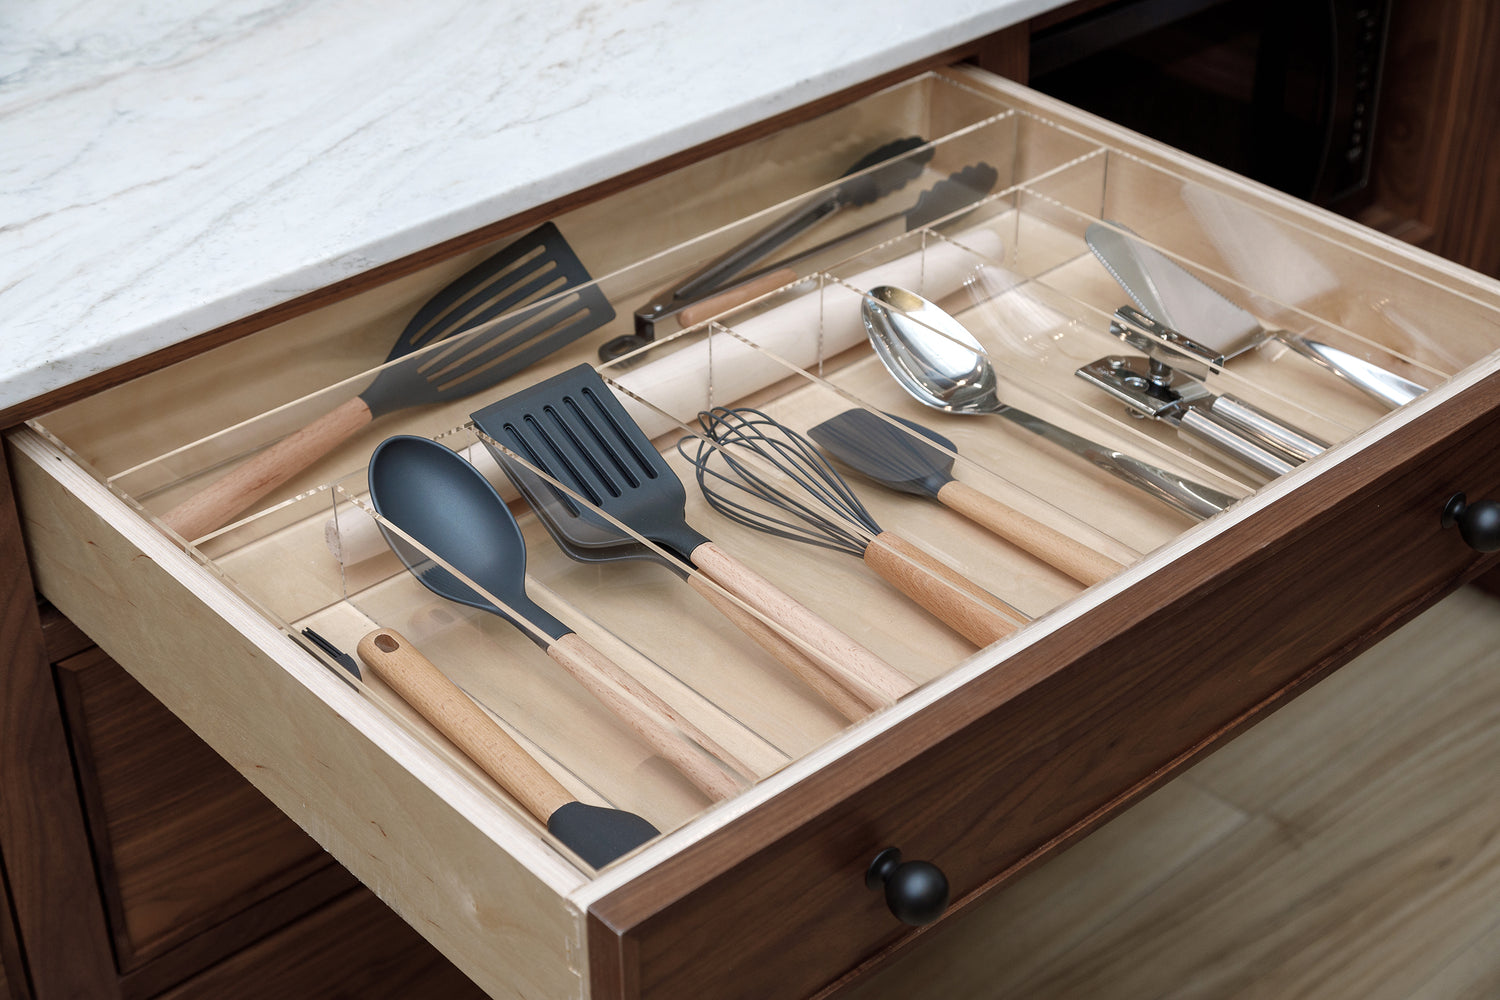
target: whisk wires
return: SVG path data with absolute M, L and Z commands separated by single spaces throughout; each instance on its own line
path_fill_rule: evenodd
M 843 478 L 811 441 L 755 408 L 718 408 L 698 414 L 704 437 L 685 437 L 677 443 L 679 453 L 695 466 L 697 483 L 710 506 L 728 519 L 773 536 L 862 556 L 871 538 L 882 530 Z M 802 495 L 794 495 L 784 483 L 774 482 L 765 474 L 772 471 L 796 484 Z

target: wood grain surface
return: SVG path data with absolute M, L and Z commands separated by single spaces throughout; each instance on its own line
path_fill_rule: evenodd
M 1172 997 L 1316 997 L 1322 1000 L 1479 1000 L 1500 990 L 1500 850 L 1500 800 L 1493 795 L 1493 773 L 1500 740 L 1500 599 L 1466 587 L 1069 851 L 988 899 L 839 995 L 840 1000 L 893 1000 L 906 997 L 1142 1000 Z
M 345 896 L 307 918 L 284 927 L 261 942 L 161 996 L 160 1000 L 325 1000 L 329 998 L 358 998 L 362 1000 L 480 1000 L 486 995 L 371 893 L 362 889 Z
M 1478 493 L 1500 490 L 1500 375 L 1491 375 L 1440 409 L 1423 415 L 1230 529 L 1192 560 L 1181 560 L 1012 657 L 1006 664 L 836 762 L 724 831 L 702 841 L 591 907 L 591 967 L 596 997 L 797 997 L 810 995 L 909 935 L 863 886 L 863 867 L 886 845 L 943 868 L 960 906 L 1072 841 L 1348 660 L 1495 559 L 1478 555 L 1440 528 L 1436 513 L 1457 481 Z M 778 928 L 793 910 L 806 932 L 788 940 Z M 723 975 L 727 940 L 736 940 L 734 976 Z
M 23 988 L 23 981 L 18 978 L 12 978 L 7 975 L 7 967 L 20 972 L 22 967 L 18 941 L 15 935 L 15 929 L 10 918 L 11 910 L 3 879 L 0 879 L 0 914 L 5 914 L 0 919 L 0 998 L 7 1000 L 26 1000 L 29 995 Z
M 1426 3 L 1393 3 L 1380 103 L 1375 128 L 1375 153 L 1372 166 L 1373 205 L 1360 219 L 1457 262 L 1493 276 L 1500 276 L 1500 89 L 1500 76 L 1493 71 L 1493 55 L 1500 47 L 1500 9 L 1485 0 L 1433 0 Z
M 390 628 L 370 633 L 358 645 L 358 655 L 363 663 L 524 806 L 540 822 L 545 824 L 555 811 L 575 798 L 489 715 L 401 635 Z
M 97 647 L 57 664 L 58 684 L 77 763 L 78 775 L 120 972 L 128 973 L 209 930 L 224 940 L 216 958 L 248 943 L 254 937 L 235 933 L 234 918 L 326 868 L 338 868 L 318 846 Z M 301 913 L 356 884 L 345 872 L 339 877 L 302 886 L 302 896 L 326 883 L 325 892 L 308 897 L 294 912 Z
M 216 591 L 208 578 L 91 477 L 55 457 L 28 431 L 10 435 L 17 492 L 37 558 L 33 569 L 51 599 L 89 634 L 99 636 L 118 661 L 132 663 L 136 679 L 288 815 L 314 828 L 331 853 L 369 884 L 418 886 L 400 900 L 403 915 L 437 938 L 469 975 L 497 994 L 567 995 L 578 976 L 566 963 L 567 940 L 580 933 L 579 920 L 564 904 L 565 892 L 581 879 L 494 795 L 444 763 L 342 679 L 301 652 L 258 613 Z M 69 996 L 110 996 L 106 988 L 59 994 Z M 480 910 L 470 921 L 445 922 L 448 915 Z M 525 922 L 505 917 L 512 905 L 529 914 Z M 513 851 L 496 851 L 495 837 L 507 839 Z M 49 950 L 61 963 L 73 953 Z
M 85 826 L 73 778 L 72 764 L 44 645 L 15 502 L 9 486 L 8 458 L 0 452 L 0 564 L 7 568 L 0 578 L 0 657 L 0 844 L 10 907 L 16 937 L 22 942 L 68 941 L 69 947 L 27 949 L 27 969 L 36 1000 L 85 996 L 108 996 L 115 978 L 102 904 L 95 884 Z

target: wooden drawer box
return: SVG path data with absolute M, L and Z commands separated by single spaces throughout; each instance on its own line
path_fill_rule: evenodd
M 223 529 L 177 540 L 157 518 L 221 472 L 355 394 L 417 305 L 482 255 L 451 260 L 47 415 L 9 440 L 38 586 L 157 697 L 486 990 L 498 996 L 801 997 L 826 989 L 912 935 L 864 880 L 883 847 L 938 865 L 960 906 L 1075 838 L 1493 562 L 1439 523 L 1449 495 L 1500 496 L 1500 287 L 973 69 L 929 75 L 556 219 L 620 314 L 611 324 L 482 396 L 387 416 Z M 433 437 L 484 461 L 469 413 L 537 379 L 591 359 L 602 340 L 631 331 L 631 312 L 882 143 L 909 133 L 933 140 L 905 197 L 981 160 L 995 169 L 993 193 L 969 211 L 906 234 L 899 220 L 812 259 L 781 288 L 602 368 L 689 485 L 688 520 L 745 563 L 886 660 L 916 687 L 895 705 L 851 724 L 656 565 L 570 563 L 523 512 L 532 595 L 731 750 L 749 779 L 730 799 L 712 804 L 503 622 L 430 596 L 384 546 L 365 494 L 365 465 L 378 442 L 397 432 Z M 1129 565 L 1088 590 L 935 505 L 855 483 L 874 517 L 1011 604 L 1023 628 L 978 650 L 844 554 L 782 541 L 730 522 L 709 509 L 674 447 L 702 408 L 749 402 L 800 430 L 853 405 L 915 418 L 957 441 L 959 478 Z M 1108 329 L 1125 296 L 1084 245 L 1086 224 L 1116 219 L 1276 326 L 1314 335 L 1405 374 L 1431 390 L 1391 413 L 1294 355 L 1261 348 L 1210 381 L 1333 442 L 1326 453 L 1264 484 L 1155 423 L 1139 424 L 1073 370 L 1103 355 L 1132 353 Z M 865 343 L 857 312 L 870 285 L 894 279 L 952 307 L 1001 366 L 1006 401 L 1240 498 L 1225 512 L 1198 522 L 1003 423 L 926 412 L 895 387 Z M 664 834 L 598 873 L 581 863 L 375 679 L 357 682 L 291 638 L 310 625 L 346 650 L 379 625 L 400 629 L 500 720 L 578 797 L 643 814 Z M 834 223 L 846 232 L 894 210 L 880 202 Z

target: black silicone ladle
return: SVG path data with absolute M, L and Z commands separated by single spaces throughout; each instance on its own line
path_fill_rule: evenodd
M 405 565 L 428 589 L 444 598 L 498 615 L 515 624 L 657 752 L 713 799 L 735 795 L 741 785 L 718 763 L 735 759 L 664 701 L 528 597 L 525 585 L 526 543 L 510 510 L 485 477 L 461 456 L 432 439 L 404 435 L 387 439 L 374 450 L 369 467 L 370 500 L 382 518 L 417 542 L 415 546 L 381 523 L 382 533 Z M 441 560 L 507 606 L 501 608 L 437 561 Z

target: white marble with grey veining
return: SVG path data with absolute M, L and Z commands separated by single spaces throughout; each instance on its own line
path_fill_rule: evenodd
M 16 0 L 0 4 L 0 408 L 14 404 L 891 69 L 1024 19 L 1056 3 L 1045 0 L 618 0 L 524 4 L 479 0 Z

